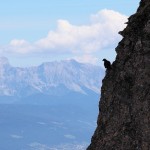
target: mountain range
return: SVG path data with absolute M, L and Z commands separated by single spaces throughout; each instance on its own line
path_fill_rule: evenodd
M 96 126 L 96 120 L 98 112 L 99 90 L 101 85 L 101 81 L 104 75 L 104 71 L 101 67 L 88 64 L 80 63 L 74 60 L 69 60 L 57 62 L 47 62 L 38 66 L 22 68 L 11 66 L 7 58 L 1 56 L 0 61 L 0 127 L 0 142 L 1 140 L 0 149 L 7 150 L 13 149 L 18 150 L 53 150 L 51 149 L 60 150 L 85 150 L 88 144 Z
M 0 102 L 5 102 L 10 100 L 11 98 L 11 102 L 13 101 L 26 99 L 26 100 L 31 98 L 28 97 L 32 97 L 32 99 L 39 98 L 43 99 L 43 95 L 45 99 L 49 99 L 45 97 L 51 97 L 51 99 L 54 99 L 54 97 L 58 99 L 64 97 L 68 97 L 69 95 L 80 96 L 88 96 L 91 94 L 98 94 L 101 85 L 101 81 L 104 75 L 104 70 L 100 66 L 96 66 L 91 64 L 86 64 L 80 63 L 74 60 L 66 60 L 58 62 L 57 61 L 51 62 L 45 62 L 38 66 L 28 67 L 24 68 L 16 67 L 11 66 L 7 58 L 3 57 L 0 57 Z

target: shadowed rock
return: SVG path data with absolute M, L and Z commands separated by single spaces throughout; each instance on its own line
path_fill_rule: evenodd
M 129 17 L 129 21 L 127 27 L 120 34 L 124 37 L 116 48 L 117 56 L 115 61 L 112 65 L 113 68 L 111 72 L 105 76 L 101 90 L 101 97 L 99 107 L 100 111 L 97 122 L 97 127 L 91 141 L 91 143 L 87 150 L 150 150 L 150 0 L 143 0 L 140 2 L 140 6 L 135 14 Z

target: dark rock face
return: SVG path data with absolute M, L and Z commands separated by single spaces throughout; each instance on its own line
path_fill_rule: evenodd
M 117 55 L 115 62 L 112 65 L 112 70 L 106 72 L 106 76 L 105 76 L 101 90 L 100 111 L 97 122 L 98 126 L 92 138 L 91 145 L 86 150 L 150 150 L 150 0 L 142 0 L 136 14 L 132 15 L 129 19 L 127 27 L 120 33 L 123 37 L 122 41 L 121 41 L 116 49 Z

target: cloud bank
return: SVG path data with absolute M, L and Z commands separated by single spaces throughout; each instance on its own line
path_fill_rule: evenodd
M 119 31 L 124 29 L 126 25 L 124 24 L 127 20 L 127 16 L 121 14 L 112 10 L 110 10 L 104 9 L 90 16 L 90 21 L 88 24 L 84 25 L 74 25 L 69 22 L 69 21 L 61 19 L 57 21 L 57 26 L 56 30 L 51 30 L 47 35 L 47 36 L 40 39 L 32 43 L 29 42 L 23 39 L 13 39 L 7 46 L 3 47 L 3 51 L 15 54 L 26 55 L 33 54 L 33 53 L 37 54 L 46 53 L 44 54 L 63 55 L 68 54 L 72 55 L 76 59 L 86 61 L 91 61 L 95 62 L 96 60 L 96 56 L 94 56 L 94 52 L 95 54 L 103 49 L 108 49 L 114 46 L 121 38 L 118 34 L 118 30 Z

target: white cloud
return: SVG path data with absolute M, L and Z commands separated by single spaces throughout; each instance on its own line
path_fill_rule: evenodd
M 68 134 L 63 136 L 69 139 L 76 139 L 76 137 L 72 135 Z
M 76 56 L 72 58 L 78 61 L 78 62 L 85 63 L 89 63 L 90 62 L 92 64 L 96 64 L 98 62 L 98 58 L 92 55 L 87 54 L 80 56 Z
M 124 15 L 119 13 L 119 12 L 114 11 L 112 10 L 104 9 L 100 11 L 96 14 L 91 15 L 91 21 L 94 23 L 99 23 L 97 22 L 104 24 L 102 23 L 112 22 L 114 25 L 116 22 L 116 25 L 121 26 L 117 23 L 121 21 L 122 24 L 127 18 L 128 17 Z
M 24 138 L 22 136 L 13 134 L 9 136 L 13 137 L 11 138 L 19 139 Z
M 37 48 L 32 44 L 31 44 L 25 40 L 23 39 L 19 40 L 17 39 L 13 39 L 15 40 L 11 40 L 9 44 L 10 45 L 8 45 L 2 49 L 6 52 L 17 53 L 21 54 L 25 54 L 29 53 L 34 52 L 34 50 Z
M 75 56 L 80 56 L 79 60 L 81 58 L 85 60 L 95 61 L 95 57 L 92 56 L 92 54 L 99 51 L 103 49 L 112 47 L 119 41 L 121 37 L 118 35 L 118 31 L 122 30 L 125 26 L 125 24 L 124 24 L 127 20 L 127 16 L 121 14 L 112 10 L 109 10 L 105 9 L 100 11 L 96 14 L 91 15 L 90 19 L 90 23 L 87 25 L 81 25 L 79 26 L 71 24 L 69 21 L 65 20 L 58 20 L 56 30 L 51 30 L 46 37 L 40 39 L 32 43 L 30 43 L 24 40 L 19 40 L 15 39 L 10 42 L 10 43 L 4 50 L 14 53 L 24 54 L 39 53 L 43 52 L 47 53 L 60 54 L 65 54 L 69 53 L 74 55 Z

